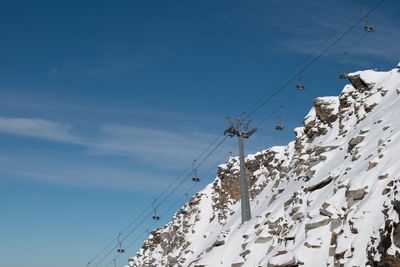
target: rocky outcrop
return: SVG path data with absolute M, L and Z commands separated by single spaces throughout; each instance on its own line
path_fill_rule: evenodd
M 355 88 L 359 91 L 362 92 L 366 90 L 370 90 L 370 89 L 373 85 L 374 84 L 369 84 L 363 80 L 360 76 L 360 74 L 355 74 L 353 75 L 349 75 L 347 76 L 349 80 L 353 86 Z
M 313 99 L 315 111 L 317 116 L 319 120 L 326 124 L 330 124 L 337 120 L 338 116 L 339 115 L 335 112 L 335 108 L 332 105 L 331 99 L 329 99 L 318 97 L 320 98 L 315 98 Z

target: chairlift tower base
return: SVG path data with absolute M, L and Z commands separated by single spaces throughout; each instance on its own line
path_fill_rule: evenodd
M 244 152 L 243 139 L 247 138 L 253 134 L 257 130 L 254 128 L 250 131 L 248 131 L 248 125 L 252 121 L 240 118 L 236 118 L 226 117 L 230 124 L 229 128 L 224 131 L 224 135 L 228 134 L 231 138 L 232 137 L 237 134 L 238 138 L 239 151 L 240 163 L 240 184 L 241 202 L 241 206 L 242 224 L 251 219 L 251 213 L 249 197 L 248 186 L 246 174 L 246 169 L 245 165 Z M 235 126 L 233 125 L 233 121 L 235 122 Z

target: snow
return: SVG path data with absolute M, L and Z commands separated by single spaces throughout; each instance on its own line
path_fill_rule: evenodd
M 305 266 L 365 266 L 368 260 L 368 252 L 377 262 L 383 257 L 375 250 L 380 241 L 380 233 L 388 219 L 396 223 L 400 220 L 390 201 L 399 195 L 396 190 L 389 186 L 391 181 L 397 182 L 400 169 L 397 157 L 400 146 L 400 96 L 396 91 L 400 86 L 400 74 L 396 69 L 386 72 L 379 72 L 371 70 L 356 72 L 348 75 L 358 75 L 368 86 L 368 90 L 359 91 L 350 84 L 345 86 L 340 97 L 318 97 L 338 118 L 328 125 L 317 118 L 315 108 L 311 109 L 304 120 L 305 127 L 295 128 L 296 140 L 285 146 L 276 146 L 246 157 L 246 162 L 259 167 L 251 174 L 258 179 L 249 190 L 257 190 L 251 202 L 252 219 L 241 225 L 240 201 L 234 201 L 223 188 L 229 177 L 223 179 L 219 177 L 193 198 L 198 203 L 184 206 L 189 212 L 186 216 L 176 214 L 171 222 L 156 231 L 166 238 L 157 243 L 151 235 L 146 242 L 153 245 L 152 249 L 142 250 L 130 261 L 130 266 L 168 266 L 174 257 L 181 266 L 230 266 L 236 263 L 245 266 L 277 266 L 291 262 Z M 220 169 L 239 170 L 238 158 L 230 157 L 229 163 L 219 165 Z M 325 130 L 323 135 L 316 131 L 312 139 L 305 135 L 306 128 L 311 131 L 317 127 Z M 349 141 L 361 135 L 365 138 L 349 150 Z M 392 244 L 387 251 L 391 256 L 400 253 L 400 249 Z M 344 99 L 348 103 L 347 107 L 338 108 Z M 386 206 L 387 216 L 382 213 Z

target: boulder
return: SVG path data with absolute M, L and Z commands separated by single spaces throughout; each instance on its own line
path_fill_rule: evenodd
M 326 218 L 319 221 L 310 223 L 309 223 L 305 225 L 305 230 L 306 232 L 312 229 L 313 229 L 324 226 L 330 223 L 331 219 L 330 218 Z
M 256 244 L 260 244 L 261 242 L 261 244 L 269 242 L 271 239 L 272 241 L 272 237 L 270 236 L 266 237 L 258 237 L 255 241 Z
M 346 199 L 349 207 L 353 206 L 355 203 L 361 200 L 366 196 L 367 192 L 363 189 L 359 189 L 357 190 L 347 190 L 345 194 Z
M 347 152 L 350 153 L 352 152 L 354 147 L 360 143 L 365 139 L 365 136 L 359 136 L 352 138 L 348 143 L 348 147 Z

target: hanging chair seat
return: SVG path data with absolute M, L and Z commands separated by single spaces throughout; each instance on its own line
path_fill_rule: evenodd
M 368 32 L 373 32 L 376 30 L 372 27 L 368 26 L 364 26 L 364 30 Z

